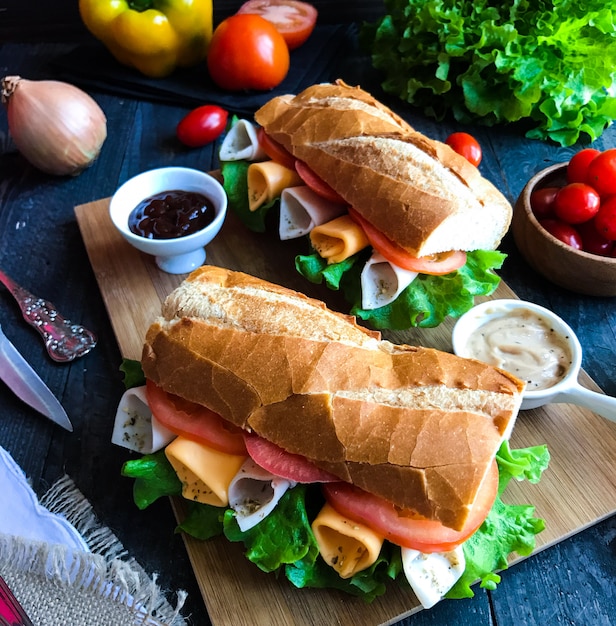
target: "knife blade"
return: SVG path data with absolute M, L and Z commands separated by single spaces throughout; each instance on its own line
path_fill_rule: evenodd
M 43 381 L 10 341 L 3 332 L 0 325 L 0 377 L 17 397 L 46 417 L 70 432 L 74 431 L 72 425 L 63 407 Z

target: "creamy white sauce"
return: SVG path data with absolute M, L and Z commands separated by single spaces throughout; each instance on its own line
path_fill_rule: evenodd
M 564 377 L 571 365 L 572 357 L 566 338 L 556 331 L 545 318 L 527 309 L 517 309 L 488 321 L 477 329 L 470 337 L 467 344 L 469 356 L 506 370 L 526 382 L 528 391 L 547 389 L 553 386 Z

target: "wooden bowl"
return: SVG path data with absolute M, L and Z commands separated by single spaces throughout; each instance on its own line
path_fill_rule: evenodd
M 595 296 L 616 296 L 616 258 L 604 257 L 577 250 L 561 242 L 540 226 L 531 209 L 530 198 L 532 191 L 545 187 L 566 185 L 566 162 L 546 168 L 531 178 L 522 191 L 515 205 L 511 228 L 516 245 L 525 259 L 536 271 L 555 284 L 576 293 Z

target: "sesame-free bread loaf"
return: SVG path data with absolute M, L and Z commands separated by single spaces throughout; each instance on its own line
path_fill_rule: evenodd
M 309 167 L 363 217 L 391 240 L 417 257 L 453 250 L 496 249 L 510 225 L 513 207 L 495 186 L 481 175 L 478 169 L 444 143 L 429 138 L 414 129 L 397 115 L 359 87 L 351 87 L 339 81 L 333 84 L 314 85 L 295 96 L 286 95 L 273 98 L 256 112 L 255 119 L 269 136 Z
M 164 302 L 162 316 L 153 323 L 147 334 L 141 363 L 146 377 L 167 391 L 212 409 L 227 420 L 274 443 L 290 453 L 299 454 L 344 480 L 453 528 L 461 528 L 503 439 L 508 437 L 520 406 L 523 383 L 508 373 L 482 363 L 432 349 L 394 344 L 356 324 L 353 318 L 329 310 L 324 303 L 248 275 L 206 265 L 193 272 Z

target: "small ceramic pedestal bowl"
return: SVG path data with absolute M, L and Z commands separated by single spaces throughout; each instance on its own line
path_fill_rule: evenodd
M 206 259 L 205 246 L 210 243 L 219 232 L 225 219 L 227 208 L 227 197 L 221 184 L 209 174 L 193 169 L 181 167 L 165 167 L 144 172 L 130 179 L 120 186 L 111 199 L 109 211 L 112 221 L 125 240 L 142 252 L 153 255 L 159 268 L 167 273 L 178 274 L 188 273 L 202 265 Z M 129 228 L 128 218 L 131 213 L 142 201 L 156 194 L 174 190 L 201 193 L 212 202 L 214 209 L 214 219 L 210 224 L 193 234 L 167 239 L 152 239 L 133 233 Z

